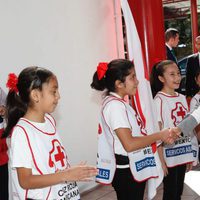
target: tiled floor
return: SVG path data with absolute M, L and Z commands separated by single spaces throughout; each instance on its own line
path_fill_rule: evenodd
M 200 165 L 199 167 L 187 173 L 186 173 L 184 190 L 182 198 L 182 200 L 200 200 Z M 81 199 L 84 200 L 117 200 L 116 195 L 112 187 L 110 186 L 102 186 L 100 185 L 95 189 L 87 193 L 85 193 L 83 194 Z M 162 184 L 158 189 L 156 197 L 155 196 L 154 200 L 162 200 Z

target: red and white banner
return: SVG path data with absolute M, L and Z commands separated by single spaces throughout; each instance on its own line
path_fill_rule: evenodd
M 158 122 L 157 122 L 153 104 L 153 99 L 150 86 L 149 77 L 149 73 L 146 64 L 141 45 L 139 37 L 132 13 L 127 0 L 121 0 L 121 6 L 123 13 L 124 18 L 126 27 L 127 42 L 128 48 L 129 59 L 134 61 L 135 69 L 137 77 L 139 81 L 138 90 L 134 98 L 134 102 L 138 113 L 143 121 L 148 134 L 156 132 L 159 130 L 158 126 Z M 156 161 L 158 168 L 159 174 L 159 178 L 153 178 L 148 181 L 148 199 L 152 199 L 156 194 L 156 188 L 159 186 L 163 179 L 163 173 L 159 157 L 157 151 L 154 153 Z

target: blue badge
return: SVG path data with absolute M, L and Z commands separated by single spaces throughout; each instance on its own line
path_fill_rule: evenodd
M 138 171 L 140 171 L 148 167 L 152 167 L 156 166 L 155 158 L 153 157 L 148 157 L 144 159 L 136 162 L 135 164 L 137 172 Z
M 167 157 L 172 157 L 181 155 L 191 153 L 193 153 L 192 148 L 192 146 L 190 145 L 185 145 L 187 146 L 182 146 L 180 147 L 167 149 L 165 150 L 166 156 Z
M 98 167 L 99 173 L 96 177 L 102 179 L 108 180 L 110 176 L 110 170 L 99 168 Z

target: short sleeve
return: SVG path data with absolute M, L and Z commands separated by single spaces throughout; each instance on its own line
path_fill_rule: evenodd
M 193 97 L 190 102 L 190 111 L 193 111 L 197 106 L 198 102 L 196 98 L 194 97 Z
M 119 128 L 130 128 L 131 130 L 131 126 L 129 122 L 127 113 L 125 104 L 119 101 L 115 100 L 109 102 L 106 106 L 103 111 L 104 119 L 105 117 L 106 122 L 112 130 L 115 130 Z
M 157 120 L 158 122 L 162 122 L 162 102 L 160 98 L 159 97 L 155 97 L 154 99 L 154 103 L 156 112 Z
M 180 95 L 182 96 L 183 100 L 182 100 L 184 103 L 184 105 L 187 110 L 187 113 L 189 111 L 188 104 L 185 96 L 181 94 Z
M 25 133 L 22 128 L 18 127 L 15 127 L 12 133 L 11 140 L 10 158 L 11 167 L 13 168 L 22 167 L 28 168 L 32 168 L 32 157 L 28 143 Z
M 199 125 L 200 121 L 200 106 L 198 106 L 191 114 L 195 119 Z

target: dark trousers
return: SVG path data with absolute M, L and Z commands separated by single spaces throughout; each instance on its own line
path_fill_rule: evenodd
M 181 196 L 183 192 L 184 182 L 185 175 L 186 169 L 186 165 L 179 165 L 181 166 L 171 167 L 173 168 L 168 168 L 168 175 L 164 178 L 163 182 L 164 186 L 163 200 L 181 200 Z
M 143 200 L 145 187 L 146 182 L 136 182 L 133 178 L 133 177 L 129 168 L 125 168 L 127 169 L 116 169 L 115 175 L 113 180 L 112 185 L 115 190 L 117 194 L 117 199 L 120 200 Z
M 6 164 L 1 166 L 0 167 L 0 200 L 8 200 L 8 164 Z

